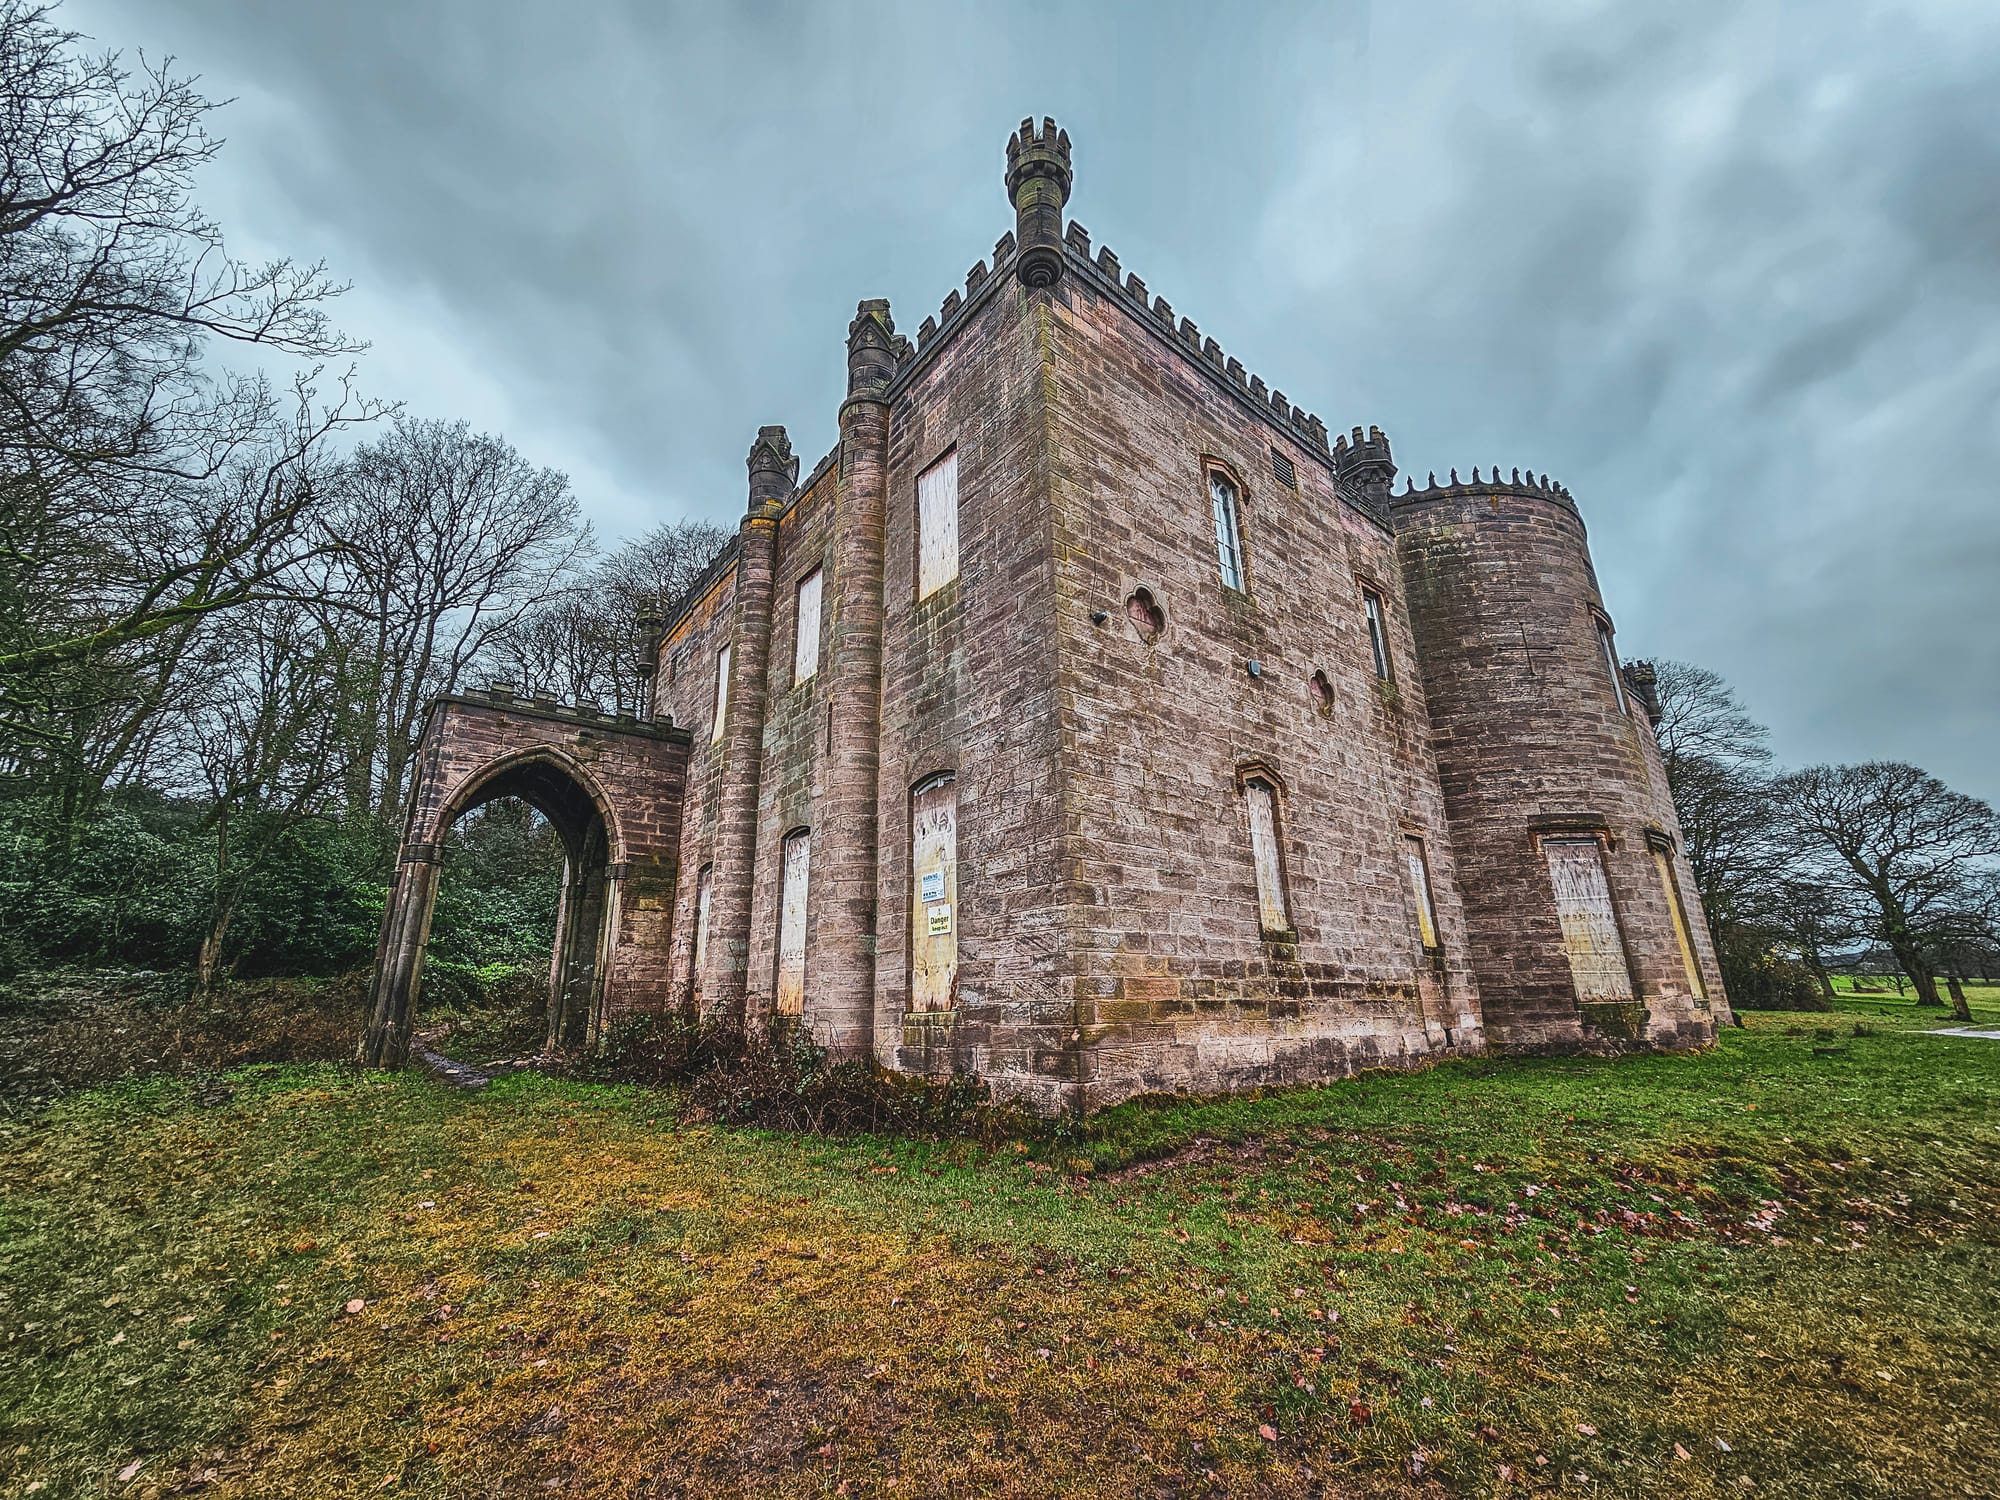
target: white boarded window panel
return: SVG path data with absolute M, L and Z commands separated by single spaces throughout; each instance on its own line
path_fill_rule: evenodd
M 1413 836 L 1405 836 L 1406 856 L 1414 899 L 1421 943 L 1426 950 L 1439 947 L 1433 898 L 1428 874 L 1426 854 L 1422 840 Z
M 917 599 L 924 599 L 959 575 L 957 460 L 955 450 L 941 458 L 921 475 L 918 482 L 919 539 Z
M 1654 844 L 1651 851 L 1670 910 L 1680 951 L 1692 993 L 1697 998 L 1706 998 L 1705 984 L 1694 950 L 1678 882 L 1673 871 L 1670 852 Z
M 802 1016 L 806 973 L 807 900 L 810 859 L 810 833 L 803 831 L 792 834 L 784 841 L 782 863 L 782 891 L 778 954 L 776 1009 L 779 1015 Z
M 693 953 L 693 990 L 698 997 L 701 992 L 707 951 L 713 872 L 712 866 L 703 868 L 699 874 L 696 899 L 696 914 Z
M 800 684 L 812 678 L 817 670 L 821 629 L 821 614 L 822 572 L 816 568 L 798 585 L 795 614 L 796 624 L 794 670 L 794 685 Z
M 1633 997 L 1630 975 L 1607 880 L 1599 840 L 1591 839 L 1545 839 L 1544 844 L 1566 954 L 1580 1001 L 1626 1001 Z
M 1290 925 L 1283 891 L 1275 789 L 1262 779 L 1252 779 L 1246 784 L 1245 791 L 1258 898 L 1260 926 L 1267 932 L 1289 932 Z
M 911 1011 L 948 1011 L 955 1008 L 958 912 L 956 896 L 956 779 L 946 777 L 923 788 L 913 799 L 912 846 L 912 922 Z
M 1235 486 L 1219 472 L 1211 471 L 1209 476 L 1215 537 L 1220 577 L 1226 586 L 1239 592 L 1243 590 L 1243 576 L 1238 499 Z
M 711 736 L 712 742 L 719 742 L 723 737 L 728 698 L 731 647 L 726 644 L 717 652 L 713 719 Z

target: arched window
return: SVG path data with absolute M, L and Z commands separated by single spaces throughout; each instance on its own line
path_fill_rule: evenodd
M 811 841 L 809 829 L 799 828 L 786 835 L 782 847 L 781 900 L 775 1009 L 779 1015 L 802 1016 L 805 991 L 807 948 L 807 904 Z
M 1600 615 L 1592 614 L 1601 654 L 1614 690 L 1614 697 L 1621 715 L 1630 713 L 1624 684 L 1616 653 L 1612 628 L 1608 620 Z
M 912 792 L 911 849 L 911 972 L 909 1010 L 917 1013 L 955 1010 L 958 927 L 957 802 L 955 775 L 946 771 L 920 782 Z
M 701 995 L 706 960 L 711 906 L 713 867 L 711 863 L 702 867 L 698 875 L 695 902 L 695 919 L 692 967 L 692 988 L 697 999 Z
M 1254 771 L 1244 776 L 1242 784 L 1258 898 L 1260 928 L 1267 935 L 1289 935 L 1292 930 L 1284 886 L 1279 801 L 1275 782 L 1264 772 Z
M 1245 593 L 1245 577 L 1243 564 L 1239 489 L 1233 479 L 1219 468 L 1210 467 L 1208 475 L 1216 549 L 1221 580 L 1226 587 Z

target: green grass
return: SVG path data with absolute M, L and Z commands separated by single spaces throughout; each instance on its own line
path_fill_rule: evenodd
M 1073 1137 L 1004 1144 L 838 1141 L 677 1126 L 663 1097 L 519 1074 L 466 1096 L 422 1078 L 289 1066 L 239 1070 L 228 1087 L 141 1080 L 76 1095 L 0 1135 L 0 1493 L 54 1495 L 1272 1495 L 1467 1494 L 1907 1496 L 1992 1494 L 2000 1451 L 2000 1043 L 1921 1035 L 1939 1014 L 1864 995 L 1832 1015 L 1756 1015 L 1703 1056 L 1467 1063 L 1229 1101 L 1121 1106 Z

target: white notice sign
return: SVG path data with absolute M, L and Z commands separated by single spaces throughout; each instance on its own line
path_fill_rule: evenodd
M 949 905 L 931 906 L 927 909 L 928 927 L 928 934 L 933 936 L 950 934 L 952 930 L 952 909 Z
M 921 898 L 924 903 L 931 903 L 945 900 L 945 887 L 944 872 L 934 871 L 921 875 Z

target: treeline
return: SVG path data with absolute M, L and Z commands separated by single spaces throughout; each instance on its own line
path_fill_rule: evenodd
M 0 419 L 0 966 L 61 959 L 191 968 L 201 989 L 228 971 L 324 972 L 364 960 L 372 946 L 416 737 L 429 699 L 473 680 L 510 679 L 610 708 L 635 704 L 633 618 L 676 599 L 726 538 L 713 526 L 675 524 L 601 553 L 566 478 L 463 423 L 422 418 L 361 393 L 361 346 L 331 316 L 344 288 L 321 263 L 240 263 L 193 197 L 194 178 L 222 145 L 208 130 L 216 106 L 170 67 L 92 53 L 42 5 L 0 3 Z M 553 906 L 553 878 L 536 820 L 500 808 L 469 830 L 471 886 L 489 897 L 477 913 L 440 908 L 440 941 L 468 964 L 512 952 L 527 907 Z M 230 345 L 281 362 L 283 378 L 251 372 Z
M 1718 673 L 1665 660 L 1656 664 L 1662 716 L 1658 735 L 1682 830 L 1733 1004 L 1747 1008 L 1823 1008 L 1833 995 L 1831 967 L 1866 962 L 1907 975 L 1922 1005 L 1942 1005 L 1940 979 L 1959 1020 L 1971 1020 L 1963 980 L 2000 973 L 2000 823 L 1989 804 L 1951 789 L 1917 766 L 1896 762 L 1814 766 L 1786 772 L 1774 769 L 1766 732 Z

